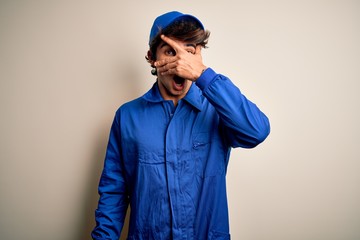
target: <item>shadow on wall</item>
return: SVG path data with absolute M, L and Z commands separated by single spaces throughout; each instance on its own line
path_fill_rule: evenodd
M 99 127 L 99 132 L 96 139 L 94 139 L 94 150 L 91 161 L 92 166 L 88 176 L 88 180 L 84 191 L 83 202 L 83 209 L 81 210 L 81 214 L 78 232 L 76 238 L 78 240 L 84 240 L 91 239 L 91 232 L 95 226 L 95 211 L 97 207 L 99 196 L 97 191 L 98 185 L 103 167 L 105 154 L 110 130 L 110 126 L 104 126 Z M 141 77 L 135 68 L 133 63 L 129 68 L 129 63 L 119 66 L 119 72 L 122 72 L 117 79 L 117 83 L 113 84 L 120 87 L 111 89 L 118 92 L 114 94 L 116 95 L 120 94 L 119 88 L 121 91 L 121 98 L 119 104 L 120 105 L 128 101 L 138 97 L 143 94 L 141 89 L 139 88 L 141 80 Z M 121 235 L 120 240 L 126 240 L 128 232 L 130 207 L 129 206 Z M 150 69 L 143 69 L 150 72 Z

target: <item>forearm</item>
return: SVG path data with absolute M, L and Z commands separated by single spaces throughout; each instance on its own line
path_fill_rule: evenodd
M 94 229 L 92 233 L 92 237 L 96 240 L 105 239 L 118 239 L 120 235 L 124 222 L 128 205 L 128 199 L 124 192 L 119 191 L 121 188 L 119 183 L 116 184 L 107 182 L 108 178 L 103 175 L 100 182 L 99 189 L 100 198 L 97 210 L 95 212 L 96 227 Z
M 122 162 L 121 158 L 119 122 L 115 117 L 111 130 L 106 153 L 104 166 L 100 180 L 98 189 L 100 197 L 97 209 L 95 213 L 96 225 L 92 233 L 92 237 L 97 240 L 106 239 L 118 239 L 120 235 L 123 226 L 126 213 L 129 202 L 128 194 L 124 175 Z
M 226 77 L 216 73 L 209 67 L 200 77 L 196 82 L 197 86 L 202 90 L 204 95 L 217 111 L 224 127 L 225 135 L 227 139 L 232 147 L 242 147 L 249 148 L 254 147 L 263 141 L 268 135 L 270 131 L 270 126 L 269 121 L 265 114 L 253 103 L 247 99 L 233 83 Z

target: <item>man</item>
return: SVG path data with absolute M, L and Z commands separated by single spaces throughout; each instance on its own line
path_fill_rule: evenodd
M 104 167 L 99 186 L 100 199 L 96 213 L 97 225 L 92 233 L 93 239 L 118 239 L 122 228 L 128 205 L 131 206 L 128 239 L 155 240 L 172 239 L 230 239 L 225 178 L 231 147 L 253 148 L 266 138 L 270 130 L 268 118 L 251 102 L 239 90 L 229 79 L 203 64 L 201 54 L 202 48 L 206 47 L 209 34 L 196 17 L 178 12 L 170 12 L 156 18 L 151 30 L 149 42 L 150 49 L 146 57 L 153 69 L 152 74 L 157 76 L 157 81 L 145 95 L 121 106 L 116 113 L 111 129 Z

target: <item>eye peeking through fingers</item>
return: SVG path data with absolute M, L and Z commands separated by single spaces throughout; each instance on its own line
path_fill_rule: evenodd
M 169 49 L 165 51 L 165 54 L 168 56 L 175 56 L 176 55 L 176 51 L 173 49 Z

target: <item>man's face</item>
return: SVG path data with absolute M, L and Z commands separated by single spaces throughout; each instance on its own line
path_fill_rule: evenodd
M 192 81 L 182 78 L 176 75 L 164 75 L 158 74 L 158 83 L 161 94 L 165 100 L 173 100 L 176 105 L 177 101 L 184 97 L 188 91 L 192 83 Z M 157 48 L 156 53 L 157 61 L 165 59 L 171 57 L 176 56 L 175 50 L 168 44 L 162 41 Z M 175 39 L 171 39 L 173 40 L 186 51 L 193 54 L 195 53 L 196 48 L 195 44 L 184 42 Z

